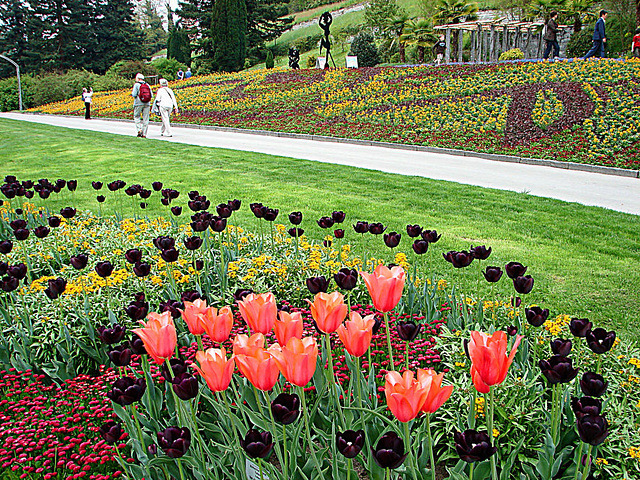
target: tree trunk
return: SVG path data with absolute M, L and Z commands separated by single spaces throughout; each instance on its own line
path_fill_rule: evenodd
M 425 49 L 423 46 L 418 46 L 417 51 L 418 49 L 418 62 L 419 64 L 423 64 L 424 63 Z
M 582 22 L 580 18 L 580 15 L 575 15 L 574 20 L 574 33 L 581 31 L 582 27 Z
M 404 44 L 399 42 L 399 50 L 400 62 L 404 64 L 405 62 L 406 64 L 405 50 L 405 46 Z
M 640 26 L 640 0 L 636 0 L 636 25 L 639 26 Z

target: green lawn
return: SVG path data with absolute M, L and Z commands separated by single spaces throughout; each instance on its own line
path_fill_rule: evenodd
M 156 179 L 183 192 L 178 203 L 184 206 L 187 191 L 196 189 L 209 196 L 213 205 L 234 198 L 242 199 L 241 219 L 244 225 L 251 227 L 256 224 L 247 206 L 251 202 L 261 202 L 281 210 L 280 222 L 288 224 L 286 214 L 299 209 L 305 216 L 302 226 L 312 238 L 321 238 L 322 232 L 314 220 L 339 208 L 347 213 L 347 240 L 361 249 L 362 241 L 349 226 L 358 220 L 379 221 L 404 234 L 398 250 L 411 252 L 405 226 L 409 223 L 417 223 L 444 235 L 421 260 L 421 270 L 451 279 L 453 268 L 441 258 L 444 251 L 468 249 L 471 245 L 486 244 L 494 249 L 488 265 L 502 265 L 510 261 L 519 261 L 529 266 L 529 272 L 535 279 L 534 291 L 523 300 L 525 304 L 536 302 L 556 313 L 590 318 L 596 325 L 607 325 L 625 331 L 629 338 L 637 338 L 635 326 L 640 319 L 640 217 L 518 193 L 499 191 L 416 177 L 409 177 L 354 168 L 252 153 L 199 147 L 46 126 L 0 118 L 0 175 L 14 174 L 22 178 L 77 178 L 80 186 L 75 197 L 79 207 L 96 210 L 95 193 L 89 185 L 91 180 L 109 181 L 120 178 L 130 183 L 141 183 L 147 186 Z M 466 271 L 457 272 L 468 294 L 477 291 L 478 270 L 475 264 Z M 392 255 L 379 238 L 367 235 L 366 248 L 391 262 Z M 502 296 L 511 295 L 512 289 L 506 278 L 499 283 Z M 480 283 L 482 292 L 488 292 L 484 280 Z M 146 210 L 151 216 L 161 210 Z M 63 201 L 53 207 L 65 206 Z

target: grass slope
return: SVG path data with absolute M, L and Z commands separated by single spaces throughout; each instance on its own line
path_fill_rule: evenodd
M 552 314 L 564 313 L 592 319 L 597 325 L 608 325 L 632 336 L 640 317 L 640 236 L 640 217 L 517 193 L 492 190 L 446 182 L 245 152 L 198 147 L 74 130 L 0 119 L 0 175 L 14 174 L 22 178 L 77 178 L 80 186 L 76 198 L 79 207 L 96 210 L 95 193 L 89 186 L 91 180 L 111 181 L 117 178 L 146 185 L 157 180 L 183 192 L 178 204 L 184 205 L 187 190 L 197 189 L 211 199 L 213 205 L 232 198 L 242 198 L 241 218 L 244 225 L 250 227 L 256 225 L 247 203 L 258 202 L 280 209 L 280 221 L 286 224 L 289 211 L 300 210 L 305 216 L 302 226 L 312 238 L 322 238 L 322 232 L 314 220 L 339 208 L 346 212 L 346 240 L 359 250 L 365 248 L 389 262 L 394 257 L 378 238 L 368 235 L 362 240 L 349 226 L 358 220 L 379 221 L 404 234 L 398 251 L 412 252 L 404 228 L 409 223 L 417 223 L 444 235 L 420 261 L 420 270 L 444 278 L 452 279 L 452 267 L 442 259 L 441 253 L 454 249 L 468 249 L 470 245 L 486 244 L 494 249 L 486 265 L 503 265 L 509 261 L 519 261 L 528 266 L 535 281 L 534 291 L 523 300 L 526 305 L 534 302 L 551 309 Z M 468 270 L 456 273 L 466 292 L 488 294 L 487 282 L 479 281 L 478 264 L 474 263 Z M 503 298 L 513 293 L 506 276 L 496 290 Z M 160 214 L 157 207 L 146 211 L 149 215 Z

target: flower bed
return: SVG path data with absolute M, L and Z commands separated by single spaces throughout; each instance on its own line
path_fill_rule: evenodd
M 374 140 L 387 142 L 426 145 L 576 162 L 591 163 L 634 169 L 640 168 L 640 117 L 637 100 L 640 89 L 640 62 L 631 60 L 626 62 L 613 61 L 514 63 L 480 66 L 460 65 L 435 68 L 430 67 L 318 70 L 265 70 L 203 76 L 173 84 L 181 112 L 173 121 L 181 122 Z M 130 118 L 132 114 L 131 98 L 128 90 L 94 95 L 94 111 L 97 116 Z M 32 111 L 82 115 L 85 107 L 79 98 L 36 108 Z M 537 101 L 541 91 L 554 101 L 543 119 L 544 106 Z

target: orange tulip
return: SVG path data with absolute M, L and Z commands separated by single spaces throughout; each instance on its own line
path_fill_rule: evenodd
M 426 413 L 435 413 L 444 402 L 448 400 L 453 390 L 453 386 L 441 386 L 444 374 L 444 373 L 437 374 L 433 369 L 418 369 L 417 375 L 418 381 L 427 391 L 428 393 L 427 397 L 420 409 Z
M 288 340 L 293 337 L 302 338 L 303 332 L 303 325 L 302 316 L 300 312 L 289 313 L 284 311 L 280 311 L 279 314 L 280 319 L 276 321 L 274 325 L 275 333 L 278 343 L 282 346 L 286 345 Z
M 371 342 L 373 325 L 375 324 L 374 315 L 370 315 L 362 318 L 359 313 L 351 311 L 350 316 L 350 320 L 339 326 L 337 330 L 338 336 L 348 352 L 355 357 L 363 356 L 369 347 Z
M 257 349 L 264 349 L 265 340 L 264 336 L 260 333 L 255 333 L 250 337 L 244 334 L 237 335 L 233 341 L 233 352 L 235 356 L 242 354 L 253 355 L 253 352 Z
M 331 333 L 337 330 L 338 326 L 342 323 L 346 316 L 348 308 L 344 301 L 344 296 L 340 293 L 336 291 L 329 294 L 324 292 L 320 292 L 315 295 L 313 303 L 307 300 L 310 305 L 311 312 L 319 330 L 325 333 Z
M 172 356 L 177 343 L 177 336 L 174 322 L 169 311 L 161 314 L 151 312 L 147 316 L 147 322 L 139 321 L 145 327 L 132 330 L 142 339 L 147 352 L 157 364 L 161 364 Z
M 427 399 L 428 393 L 427 389 L 423 387 L 421 383 L 415 379 L 412 371 L 406 370 L 402 376 L 397 371 L 391 371 L 386 374 L 385 381 L 385 393 L 388 406 L 391 411 L 398 420 L 402 422 L 408 422 L 414 419 L 420 411 L 420 409 Z
M 509 368 L 512 362 L 518 347 L 523 337 L 522 335 L 518 335 L 509 355 L 507 357 L 507 336 L 505 332 L 501 331 L 496 331 L 492 336 L 478 331 L 471 331 L 471 340 L 468 345 L 469 356 L 472 362 L 471 374 L 475 388 L 481 393 L 488 393 L 491 386 L 502 383 L 506 377 Z
M 246 296 L 242 301 L 238 301 L 238 305 L 243 318 L 252 331 L 259 332 L 266 335 L 271 331 L 277 316 L 277 307 L 274 295 L 271 292 L 257 295 L 252 293 Z
M 222 343 L 228 339 L 233 326 L 233 315 L 230 306 L 225 306 L 218 310 L 210 306 L 204 314 L 202 321 L 207 335 L 215 342 Z
M 374 305 L 376 309 L 383 313 L 392 311 L 398 303 L 401 297 L 405 282 L 405 272 L 401 266 L 395 266 L 390 269 L 380 263 L 371 275 L 365 272 L 359 272 L 366 284 Z
M 198 351 L 196 354 L 196 359 L 199 363 L 200 367 L 194 364 L 194 368 L 200 373 L 205 380 L 211 391 L 216 392 L 226 390 L 230 383 L 234 368 L 234 357 L 227 359 L 226 355 L 226 351 L 223 347 L 219 349 L 212 348 L 205 351 Z
M 275 360 L 280 370 L 285 377 L 291 384 L 303 387 L 307 385 L 313 376 L 316 368 L 316 363 L 318 355 L 318 347 L 315 338 L 311 337 L 307 337 L 300 339 L 291 337 L 285 346 L 273 345 L 268 349 Z
M 249 354 L 239 354 L 234 357 L 240 371 L 249 381 L 253 385 L 257 388 L 264 391 L 271 390 L 277 381 L 280 373 L 277 363 L 268 351 L 262 348 L 256 348 Z
M 203 318 L 208 309 L 206 300 L 197 299 L 193 302 L 184 301 L 185 308 L 181 311 L 183 320 L 187 323 L 190 332 L 194 335 L 201 335 L 205 332 L 205 328 Z

